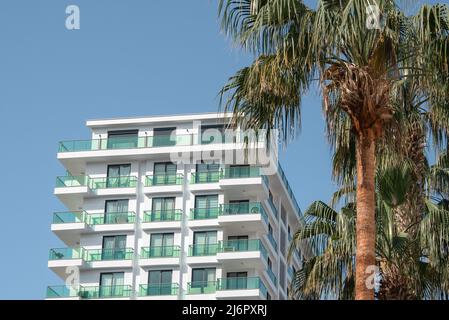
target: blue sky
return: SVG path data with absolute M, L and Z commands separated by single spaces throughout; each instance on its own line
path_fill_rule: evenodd
M 89 131 L 84 127 L 86 119 L 132 116 L 207 112 L 218 111 L 217 93 L 228 77 L 241 67 L 248 64 L 251 59 L 232 45 L 219 30 L 216 0 L 177 1 L 149 0 L 2 0 L 0 7 L 0 134 L 4 137 L 0 162 L 3 173 L 0 194 L 2 198 L 2 221 L 0 236 L 0 299 L 43 299 L 47 285 L 63 283 L 47 267 L 48 249 L 64 245 L 50 231 L 52 212 L 65 209 L 53 194 L 55 177 L 64 173 L 64 169 L 56 159 L 57 143 L 61 140 L 89 138 Z M 281 155 L 283 166 L 302 209 L 316 199 L 328 200 L 334 190 L 330 175 L 330 152 L 326 141 L 319 97 L 311 93 L 303 101 L 303 125 L 301 135 Z M 69 31 L 65 28 L 65 8 L 72 4 L 79 5 L 81 12 L 81 30 Z

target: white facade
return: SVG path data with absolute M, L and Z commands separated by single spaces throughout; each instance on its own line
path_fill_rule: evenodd
M 67 212 L 55 213 L 51 229 L 68 247 L 51 249 L 48 266 L 62 278 L 62 284 L 47 288 L 47 299 L 287 299 L 287 289 L 291 281 L 292 271 L 300 267 L 299 255 L 294 254 L 289 261 L 287 257 L 291 234 L 298 228 L 300 211 L 280 166 L 274 174 L 262 165 L 246 166 L 223 162 L 215 166 L 195 163 L 174 163 L 174 154 L 199 155 L 216 151 L 240 151 L 245 148 L 240 136 L 231 141 L 205 143 L 200 133 L 214 125 L 221 125 L 228 122 L 230 114 L 202 114 L 196 115 L 154 117 L 88 121 L 87 125 L 92 131 L 91 140 L 61 142 L 57 157 L 68 172 L 66 176 L 57 178 L 55 194 L 67 208 Z M 254 147 L 265 151 L 265 142 L 257 142 Z

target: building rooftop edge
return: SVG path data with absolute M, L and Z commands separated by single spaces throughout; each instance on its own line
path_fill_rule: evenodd
M 232 116 L 232 113 L 218 112 L 210 112 L 206 113 L 179 114 L 169 115 L 163 115 L 147 116 L 115 118 L 95 119 L 91 119 L 86 121 L 86 127 L 100 127 L 114 125 L 132 125 L 148 123 L 169 122 L 183 121 L 204 120 L 212 119 L 229 118 Z

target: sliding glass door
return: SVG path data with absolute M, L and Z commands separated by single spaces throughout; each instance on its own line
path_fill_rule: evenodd
M 159 198 L 153 198 L 152 201 L 152 209 L 153 221 L 170 221 L 175 220 L 175 198 L 173 197 L 161 197 Z
M 124 272 L 115 272 L 111 273 L 100 273 L 100 281 L 99 296 L 104 297 L 123 296 L 124 286 Z
M 173 256 L 174 244 L 174 233 L 157 233 L 155 234 L 151 234 L 150 245 L 150 249 L 152 254 L 156 257 Z
M 120 260 L 125 259 L 126 253 L 126 235 L 120 235 L 116 236 L 104 236 L 103 241 L 102 260 Z
M 157 270 L 155 271 L 149 271 L 148 276 L 148 286 L 147 295 L 172 295 L 172 270 Z
M 129 186 L 131 170 L 131 164 L 121 164 L 119 165 L 109 165 L 108 168 L 106 187 L 108 188 L 127 187 Z
M 107 224 L 124 223 L 128 223 L 128 207 L 129 199 L 121 199 L 119 200 L 105 200 L 105 210 L 104 223 Z
M 166 162 L 162 163 L 156 163 L 154 164 L 154 168 L 153 185 L 175 184 L 176 182 L 176 175 L 177 169 L 176 164 L 175 164 L 171 162 Z

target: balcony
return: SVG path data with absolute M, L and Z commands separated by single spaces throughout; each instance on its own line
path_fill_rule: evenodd
M 192 173 L 191 175 L 191 179 L 190 183 L 192 184 L 211 183 L 216 183 L 219 181 L 220 177 L 220 172 L 218 171 L 211 171 L 209 172 L 200 172 Z
M 179 246 L 154 246 L 152 247 L 145 247 L 141 249 L 140 261 L 139 262 L 141 267 L 162 266 L 160 265 L 169 266 L 179 266 L 179 258 L 181 250 Z
M 144 214 L 143 222 L 159 222 L 176 221 L 180 221 L 182 217 L 182 210 L 176 209 L 172 210 L 150 211 L 145 211 Z
M 277 252 L 277 243 L 272 234 L 270 233 L 268 233 L 267 236 L 267 238 L 271 245 L 274 250 L 275 255 Z
M 277 288 L 277 279 L 275 275 L 271 269 L 269 268 L 267 268 L 266 271 L 267 274 L 275 288 Z
M 275 219 L 273 220 L 278 221 L 278 211 L 272 199 L 270 198 L 269 197 L 267 201 L 272 212 Z
M 223 263 L 227 269 L 243 268 L 251 268 L 262 269 L 266 268 L 267 255 L 267 251 L 260 239 L 243 239 L 241 240 L 229 240 L 220 242 L 219 249 L 217 255 L 217 261 Z
M 266 299 L 267 294 L 267 290 L 262 280 L 258 277 L 239 277 L 237 278 L 225 278 L 217 279 L 217 290 L 216 295 L 217 299 Z
M 187 285 L 187 294 L 192 295 L 215 294 L 214 293 L 216 292 L 217 282 L 215 281 L 198 281 L 194 282 L 189 282 Z
M 118 248 L 108 249 L 102 248 L 104 249 L 93 249 L 85 250 L 85 259 L 89 264 L 91 268 L 128 268 L 132 267 L 132 260 L 134 256 L 134 252 L 133 248 Z
M 223 170 L 220 177 L 219 185 L 222 190 L 227 190 L 228 196 L 233 197 L 238 197 L 243 195 L 248 198 L 253 197 L 264 198 L 268 198 L 268 189 L 266 185 L 266 177 L 261 174 L 261 168 L 257 167 L 243 166 L 239 166 L 235 167 L 228 167 Z
M 75 247 L 79 242 L 81 232 L 85 232 L 90 228 L 86 222 L 87 212 L 83 211 L 70 211 L 68 212 L 56 212 L 53 214 L 53 218 L 51 226 L 51 230 L 69 247 Z
M 234 167 L 231 167 L 225 168 L 221 176 L 221 179 L 234 179 L 249 178 L 260 177 L 261 175 L 260 168 L 258 167 L 242 166 L 238 166 Z
M 129 195 L 134 194 L 137 183 L 137 177 L 133 176 L 106 177 L 100 178 L 92 178 L 88 176 L 70 176 L 61 176 L 56 178 L 55 195 L 69 208 L 81 207 L 83 202 L 83 198 L 93 194 L 101 196 L 104 195 Z
M 203 208 L 197 208 L 191 209 L 189 225 L 190 228 L 199 227 L 218 227 L 218 218 L 220 209 L 217 205 L 217 207 Z
M 68 212 L 54 212 L 53 217 L 52 224 L 84 224 L 86 221 L 86 217 L 87 213 L 84 211 L 70 211 Z
M 153 299 L 161 299 L 165 300 L 168 299 L 176 299 L 179 292 L 179 283 L 163 283 L 161 284 L 144 284 L 139 286 L 139 297 L 150 297 Z
M 204 245 L 202 244 L 190 245 L 189 248 L 189 256 L 207 256 L 216 255 L 218 251 L 219 247 L 218 243 L 214 244 L 208 244 Z
M 57 212 L 53 214 L 53 219 L 51 229 L 59 238 L 69 246 L 75 246 L 79 241 L 81 233 L 108 231 L 132 231 L 134 228 L 135 216 L 135 212 L 115 212 L 90 214 L 85 211 L 71 211 L 67 212 Z
M 187 261 L 188 264 L 192 264 L 213 263 L 217 263 L 217 259 L 216 256 L 219 249 L 219 243 L 215 243 L 213 244 L 195 244 L 189 246 L 189 251 Z
M 59 285 L 57 286 L 49 286 L 47 287 L 46 296 L 47 299 L 52 299 L 71 300 L 78 300 L 80 296 L 79 293 L 79 289 L 77 288 L 64 285 Z
M 89 214 L 86 216 L 87 220 L 87 224 L 93 226 L 100 225 L 123 224 L 131 224 L 135 223 L 135 216 L 136 216 L 135 212 L 107 212 L 109 213 Z
M 294 210 L 298 218 L 300 218 L 302 214 L 298 203 L 292 189 L 291 188 L 287 178 L 280 163 L 278 161 L 278 168 L 279 174 L 287 192 L 287 193 L 293 204 Z
M 242 226 L 244 227 L 246 232 L 250 232 L 267 233 L 269 221 L 268 216 L 263 206 L 260 202 L 241 202 L 237 203 L 222 204 L 220 207 L 220 214 L 218 218 L 219 225 L 228 227 L 228 232 L 240 232 Z
M 84 262 L 83 255 L 84 257 L 84 252 L 83 248 L 54 248 L 49 250 L 49 256 L 48 267 L 52 270 L 59 276 L 64 279 L 68 276 L 65 271 L 66 271 L 68 267 L 76 267 L 80 268 L 84 266 Z
M 215 219 L 217 219 L 220 211 L 220 207 L 212 207 L 208 208 L 197 208 L 191 209 L 191 214 L 190 219 L 193 220 Z
M 182 192 L 182 187 L 184 179 L 183 174 L 159 174 L 155 175 L 150 175 L 146 176 L 144 191 L 146 193 L 178 193 Z
M 134 252 L 132 248 L 124 248 L 122 249 L 95 249 L 87 250 L 85 255 L 86 261 L 90 262 L 95 261 L 100 261 L 123 260 L 132 260 Z
M 174 209 L 172 210 L 150 211 L 144 211 L 144 215 L 142 223 L 142 228 L 145 230 L 170 229 L 177 229 L 181 228 L 181 222 L 183 211 L 178 209 Z
M 78 152 L 108 150 L 135 149 L 176 146 L 183 146 L 192 145 L 192 135 L 170 134 L 172 135 L 164 135 L 140 137 L 122 137 L 102 139 L 82 140 L 62 141 L 60 142 L 58 151 L 59 153 Z
M 89 178 L 89 187 L 94 190 L 99 189 L 106 189 L 129 188 L 136 188 L 138 180 L 136 176 L 120 176 L 116 177 Z
M 113 286 L 80 286 L 80 297 L 83 299 L 100 299 L 105 298 L 109 299 L 114 298 L 127 298 L 131 297 L 132 289 L 131 285 L 117 285 Z
M 144 259 L 149 258 L 153 258 L 158 257 L 156 258 L 165 257 L 179 257 L 180 253 L 180 247 L 178 246 L 154 246 L 156 247 L 142 248 L 141 257 L 142 258 Z
M 183 174 L 160 174 L 156 175 L 151 175 L 146 177 L 146 181 L 145 186 L 154 186 L 175 185 L 181 185 L 183 182 Z

